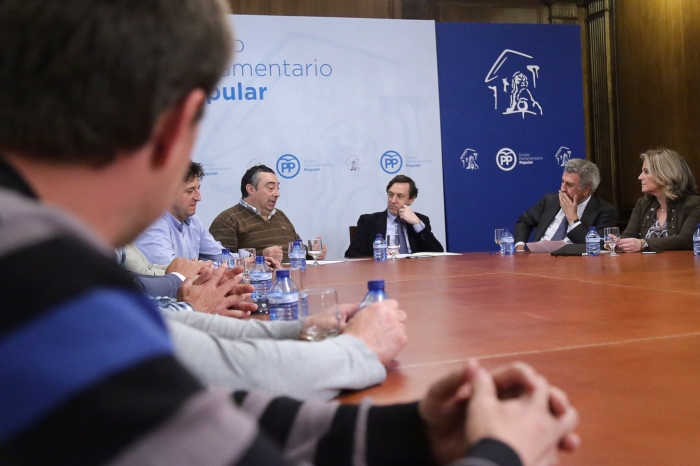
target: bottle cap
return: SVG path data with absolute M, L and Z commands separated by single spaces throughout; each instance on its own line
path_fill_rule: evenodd
M 383 239 L 383 238 L 382 234 L 377 234 L 375 239 Z
M 265 263 L 265 259 L 264 256 L 256 256 L 256 264 L 263 264 Z
M 276 277 L 279 278 L 289 278 L 289 269 L 278 269 L 276 272 Z
M 230 249 L 228 248 L 222 248 L 222 254 L 225 254 L 230 253 Z
M 368 281 L 368 289 L 372 291 L 380 290 L 384 290 L 385 286 L 385 281 L 383 280 L 374 280 L 372 281 Z
M 589 231 L 595 231 L 596 229 L 596 227 L 594 226 L 590 226 L 589 229 Z

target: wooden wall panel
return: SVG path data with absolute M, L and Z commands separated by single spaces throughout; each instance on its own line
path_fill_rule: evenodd
M 288 16 L 318 16 L 380 18 L 401 18 L 401 0 L 228 0 L 234 13 L 239 14 L 273 15 Z
M 637 177 L 641 168 L 640 153 L 651 147 L 662 145 L 675 149 L 687 159 L 697 179 L 700 175 L 700 81 L 700 3 L 696 0 L 616 0 L 616 45 L 617 49 L 619 134 L 620 148 L 620 175 L 623 195 L 621 208 L 630 210 L 641 193 Z
M 619 207 L 621 193 L 618 169 L 619 151 L 617 145 L 616 118 L 616 102 L 614 90 L 615 71 L 614 66 L 614 55 L 612 45 L 612 10 L 611 3 L 607 0 L 592 0 L 588 6 L 588 35 L 590 66 L 590 99 L 588 103 L 590 132 L 589 148 L 591 153 L 590 159 L 597 164 L 600 171 L 601 179 L 597 192 L 602 198 Z
M 443 22 L 469 22 L 492 23 L 521 23 L 530 24 L 545 23 L 549 22 L 548 13 L 548 8 L 542 5 L 518 6 L 491 5 L 447 2 L 439 2 L 437 9 L 437 20 Z

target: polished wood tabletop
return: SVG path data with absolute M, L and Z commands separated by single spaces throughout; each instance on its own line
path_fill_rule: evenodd
M 380 386 L 342 396 L 343 401 L 357 401 L 369 395 L 379 404 L 409 401 L 421 398 L 436 379 L 463 366 L 468 359 L 477 357 L 486 368 L 517 360 L 528 362 L 553 383 L 566 391 L 581 414 L 579 433 L 583 441 L 581 449 L 573 455 L 562 454 L 562 465 L 700 465 L 700 258 L 686 251 L 657 254 L 622 254 L 617 257 L 553 257 L 548 254 L 518 253 L 512 256 L 479 253 L 419 259 L 405 259 L 383 263 L 365 260 L 306 268 L 303 287 L 328 286 L 336 287 L 341 302 L 359 302 L 365 294 L 367 280 L 385 279 L 387 292 L 408 313 L 407 328 L 409 342 L 397 358 L 399 365 Z

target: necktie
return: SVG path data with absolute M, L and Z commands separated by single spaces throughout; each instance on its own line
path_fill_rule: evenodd
M 561 223 L 551 239 L 551 241 L 557 241 L 564 240 L 566 236 L 567 226 L 568 226 L 568 222 L 566 217 L 564 217 Z
M 399 236 L 399 240 L 400 244 L 399 253 L 402 254 L 408 254 L 408 249 L 405 236 L 404 235 L 403 226 L 401 220 L 397 217 L 395 221 L 396 223 L 396 231 Z

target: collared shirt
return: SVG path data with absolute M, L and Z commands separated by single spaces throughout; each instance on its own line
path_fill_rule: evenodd
M 221 243 L 215 240 L 197 217 L 193 216 L 182 222 L 175 218 L 171 213 L 166 211 L 146 230 L 138 237 L 135 243 L 139 250 L 145 255 L 149 262 L 156 264 L 168 265 L 175 257 L 183 257 L 189 259 L 215 260 L 221 253 L 222 247 Z
M 247 209 L 255 213 L 264 219 L 264 218 L 258 209 L 255 207 L 246 202 L 242 197 L 239 203 Z M 269 221 L 273 215 L 277 212 L 276 209 L 273 209 L 268 216 L 267 221 Z
M 392 214 L 387 210 L 387 223 L 386 234 L 399 234 L 396 221 L 397 217 Z M 407 231 L 407 222 L 403 221 L 399 219 L 403 229 L 403 234 L 407 244 L 406 245 L 409 254 L 413 253 L 412 252 L 408 238 Z M 414 230 L 416 233 L 420 233 L 426 227 L 422 221 L 419 224 L 413 225 Z
M 559 226 L 565 217 L 564 211 L 561 207 L 554 219 L 550 224 L 543 237 L 542 236 L 542 240 L 550 240 L 557 230 Z M 577 205 L 577 217 L 580 219 L 586 207 L 592 196 L 589 196 L 585 201 Z M 567 234 L 574 228 L 578 226 L 581 222 L 579 221 L 567 227 Z M 564 240 L 567 244 L 571 244 L 573 242 L 566 236 Z
M 186 302 L 179 302 L 174 298 L 165 296 L 167 297 L 159 296 L 161 297 L 150 298 L 160 309 L 169 311 L 174 312 L 195 312 L 194 308 L 190 304 Z

